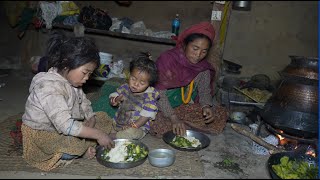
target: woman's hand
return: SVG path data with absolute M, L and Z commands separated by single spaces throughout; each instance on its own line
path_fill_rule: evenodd
M 171 119 L 172 125 L 172 127 L 173 133 L 178 135 L 183 136 L 186 134 L 186 128 L 184 122 L 178 119 L 178 118 L 176 115 L 172 115 L 170 119 Z
M 97 140 L 98 144 L 105 147 L 105 148 L 110 149 L 114 147 L 114 144 L 113 140 L 106 134 L 104 133 L 103 132 Z
M 124 100 L 124 96 L 122 95 L 120 95 L 116 97 L 111 97 L 110 100 L 110 104 L 113 106 L 117 106 Z
M 206 106 L 202 108 L 202 112 L 205 119 L 205 120 L 204 122 L 208 124 L 209 123 L 213 122 L 214 119 L 213 114 L 213 108 L 209 106 Z

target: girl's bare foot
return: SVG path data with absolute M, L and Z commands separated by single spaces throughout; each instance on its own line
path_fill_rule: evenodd
M 94 147 L 90 146 L 87 150 L 83 156 L 84 158 L 91 159 L 95 157 L 96 153 L 96 149 Z
M 116 133 L 110 133 L 109 136 L 112 140 L 116 139 Z

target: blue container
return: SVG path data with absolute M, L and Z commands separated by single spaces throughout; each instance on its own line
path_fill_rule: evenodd
M 180 23 L 179 14 L 176 14 L 176 16 L 174 20 L 172 22 L 172 33 L 173 33 L 177 36 L 178 36 L 180 27 Z

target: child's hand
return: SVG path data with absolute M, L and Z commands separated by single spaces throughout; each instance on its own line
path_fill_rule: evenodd
M 96 119 L 94 116 L 88 120 L 86 120 L 84 121 L 84 125 L 88 127 L 94 128 L 94 127 L 96 123 Z
M 124 100 L 124 96 L 122 95 L 118 95 L 120 96 L 110 98 L 110 104 L 113 106 L 117 106 Z

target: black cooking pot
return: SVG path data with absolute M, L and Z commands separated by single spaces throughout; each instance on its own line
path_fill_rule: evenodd
M 309 163 L 307 164 L 310 164 L 318 166 L 318 163 L 315 157 L 308 155 L 300 153 L 296 153 L 296 152 L 291 151 L 289 152 L 284 152 L 273 154 L 269 157 L 267 164 L 268 169 L 271 177 L 273 178 L 271 179 L 281 179 L 274 171 L 273 172 L 272 165 L 276 165 L 281 163 L 280 160 L 283 156 L 288 156 L 290 160 L 295 160 L 293 159 L 300 161 L 305 161 Z
M 283 82 L 278 89 L 274 92 L 272 96 L 267 102 L 261 112 L 261 115 L 266 122 L 275 128 L 282 130 L 286 133 L 295 136 L 305 138 L 312 138 L 317 136 L 318 132 L 318 86 L 313 86 L 300 84 L 296 84 L 289 82 Z
M 289 81 L 301 84 L 312 85 L 318 86 L 318 58 L 309 57 L 297 56 L 289 56 L 291 59 L 291 63 L 283 69 L 283 71 L 279 73 L 283 80 Z
M 303 138 L 315 138 L 318 134 L 318 69 L 315 68 L 318 66 L 318 60 L 315 58 L 307 58 L 300 56 L 289 56 L 292 60 L 290 64 L 286 67 L 282 73 L 282 79 L 280 84 L 276 90 L 274 91 L 272 96 L 265 105 L 261 115 L 267 123 L 276 129 L 282 130 L 287 134 Z

